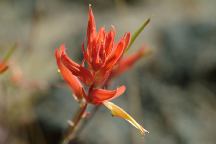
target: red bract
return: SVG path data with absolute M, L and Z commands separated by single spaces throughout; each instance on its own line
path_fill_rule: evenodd
M 111 100 L 121 95 L 125 92 L 126 88 L 125 86 L 122 86 L 120 87 L 115 90 L 110 90 L 100 89 L 96 89 L 94 88 L 89 91 L 89 96 L 86 97 L 88 101 L 94 104 L 100 104 L 104 102 L 105 101 Z
M 82 92 L 82 86 L 80 82 L 76 76 L 71 73 L 67 67 L 63 65 L 61 59 L 62 55 L 64 52 L 64 46 L 63 44 L 60 48 L 60 50 L 56 49 L 55 54 L 58 67 L 64 79 L 68 84 L 74 93 L 75 99 L 81 100 L 83 95 Z
M 77 100 L 82 101 L 96 105 L 105 105 L 109 109 L 117 116 L 122 118 L 128 121 L 137 128 L 140 129 L 141 133 L 145 132 L 143 128 L 130 116 L 124 111 L 109 101 L 123 94 L 126 89 L 124 85 L 114 90 L 110 90 L 104 89 L 106 83 L 111 77 L 111 73 L 118 74 L 113 68 L 117 66 L 120 68 L 120 73 L 121 73 L 128 69 L 136 60 L 140 58 L 140 54 L 136 54 L 122 61 L 121 60 L 123 54 L 129 43 L 130 39 L 130 33 L 125 33 L 123 37 L 116 43 L 114 41 L 116 32 L 113 26 L 110 31 L 106 32 L 104 27 L 101 27 L 97 33 L 96 26 L 94 16 L 91 7 L 89 7 L 89 17 L 87 31 L 87 40 L 86 49 L 83 42 L 82 48 L 83 54 L 83 60 L 82 64 L 79 64 L 70 59 L 66 52 L 66 49 L 64 45 L 61 45 L 59 49 L 56 49 L 55 54 L 57 62 L 58 67 L 64 79 L 68 84 L 74 93 Z M 84 66 L 87 62 L 86 67 Z
M 134 54 L 131 55 L 125 58 L 122 58 L 113 70 L 111 74 L 112 79 L 114 77 L 116 77 L 120 75 L 132 67 L 136 61 L 137 62 L 140 58 L 142 58 L 145 53 L 145 48 L 142 48 Z
M 4 62 L 0 62 L 0 74 L 4 72 L 8 69 L 8 65 Z

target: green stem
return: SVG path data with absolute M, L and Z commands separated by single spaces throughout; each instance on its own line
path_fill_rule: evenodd
M 138 30 L 134 32 L 131 38 L 130 42 L 128 46 L 125 50 L 125 52 L 127 52 L 133 44 L 134 42 L 140 34 L 149 23 L 150 22 L 150 18 L 149 18 L 137 29 Z
M 81 105 L 79 109 L 74 117 L 72 121 L 73 123 L 73 125 L 69 127 L 68 128 L 64 136 L 63 143 L 61 144 L 68 144 L 69 141 L 74 138 L 75 134 L 75 131 L 81 120 L 84 114 L 87 107 L 87 102 L 85 102 L 82 104 Z

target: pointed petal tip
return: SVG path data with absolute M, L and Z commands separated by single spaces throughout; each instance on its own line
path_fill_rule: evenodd
M 151 20 L 151 17 L 149 17 L 146 21 L 147 25 Z
M 65 43 L 63 43 L 59 46 L 61 47 L 65 47 Z
M 144 129 L 145 133 L 150 133 L 148 130 Z
M 91 103 L 96 104 L 100 104 L 104 102 L 105 101 L 111 100 L 116 98 L 120 96 L 125 92 L 126 88 L 124 85 L 119 87 L 115 90 L 111 90 L 101 89 L 94 89 L 92 90 L 90 96 L 91 94 L 92 100 L 91 98 Z
M 153 52 L 152 48 L 150 48 L 146 45 L 145 45 L 138 51 L 140 52 L 140 56 L 146 56 L 151 55 L 154 51 Z
M 92 14 L 93 13 L 92 8 L 92 4 L 89 4 L 89 14 Z
M 113 25 L 111 25 L 111 29 L 114 30 L 115 30 L 115 26 Z
M 60 45 L 60 49 L 59 47 L 61 53 L 64 54 L 66 50 L 65 44 L 64 43 Z
M 143 136 L 147 133 L 148 133 L 150 132 L 142 127 L 140 130 L 141 135 L 143 135 Z
M 56 48 L 55 51 L 55 55 L 57 58 L 57 56 L 59 52 L 58 48 Z
M 116 95 L 118 95 L 118 96 L 123 94 L 126 90 L 126 87 L 127 86 L 124 85 L 120 86 L 118 89 L 117 87 L 117 91 Z
M 113 117 L 114 116 L 115 116 L 123 119 L 127 121 L 132 125 L 139 130 L 142 135 L 146 134 L 144 133 L 150 133 L 146 130 L 138 123 L 126 112 L 121 108 L 113 103 L 108 101 L 103 102 L 103 103 L 111 112 Z
M 63 55 L 61 54 L 64 54 L 66 50 L 65 45 L 66 44 L 62 44 L 57 48 L 55 50 L 56 59 L 58 56 L 59 58 Z
M 88 17 L 88 22 L 87 31 L 87 35 L 88 43 L 92 41 L 92 40 L 96 34 L 96 25 L 93 12 L 91 7 L 91 3 L 89 6 Z

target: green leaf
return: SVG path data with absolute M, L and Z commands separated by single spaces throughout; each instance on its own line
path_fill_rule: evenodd
M 141 28 L 140 26 L 136 32 L 135 30 L 135 34 L 134 32 L 132 36 L 129 44 L 125 51 L 126 53 L 128 51 L 136 39 L 144 29 L 149 23 L 150 22 L 150 18 L 148 18 L 141 26 Z
M 6 62 L 11 56 L 14 52 L 17 47 L 17 46 L 16 42 L 8 51 L 4 57 L 3 60 L 4 61 Z

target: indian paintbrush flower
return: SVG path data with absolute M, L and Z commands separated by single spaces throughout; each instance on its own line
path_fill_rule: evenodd
M 138 59 L 142 57 L 144 51 L 142 48 L 139 52 L 132 55 L 127 58 L 123 58 L 123 55 L 130 41 L 130 32 L 125 33 L 121 39 L 117 43 L 114 41 L 116 32 L 115 28 L 112 26 L 110 31 L 106 32 L 104 27 L 101 27 L 97 33 L 96 26 L 94 16 L 90 5 L 89 10 L 87 32 L 87 44 L 82 43 L 83 60 L 81 64 L 75 62 L 67 56 L 65 45 L 63 44 L 57 49 L 55 50 L 55 54 L 58 67 L 61 74 L 64 79 L 72 90 L 74 94 L 74 98 L 80 102 L 84 101 L 88 104 L 99 105 L 103 105 L 111 111 L 113 116 L 117 116 L 126 120 L 139 130 L 143 134 L 147 131 L 139 124 L 128 114 L 124 110 L 109 101 L 121 95 L 125 92 L 126 88 L 124 85 L 119 87 L 114 90 L 110 90 L 104 89 L 105 86 L 110 79 L 119 75 L 129 69 Z

